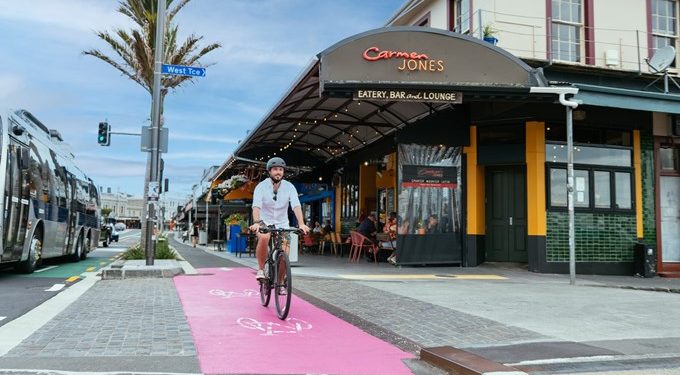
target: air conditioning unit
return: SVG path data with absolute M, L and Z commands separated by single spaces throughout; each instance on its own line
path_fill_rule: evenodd
M 609 67 L 619 66 L 620 64 L 620 58 L 619 51 L 614 49 L 608 49 L 610 50 L 605 50 L 605 65 Z

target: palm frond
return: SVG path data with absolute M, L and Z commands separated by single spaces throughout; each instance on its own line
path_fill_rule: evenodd
M 179 11 L 188 3 L 192 0 L 181 0 L 179 4 L 172 9 L 168 11 L 167 16 L 167 23 L 171 23 L 174 18 Z M 167 6 L 169 7 L 173 0 L 169 0 L 171 1 L 168 1 Z
M 145 88 L 148 92 L 152 92 L 154 69 L 154 56 L 155 36 L 157 17 L 157 0 L 120 0 L 118 12 L 128 17 L 137 25 L 130 31 L 115 29 L 113 33 L 105 32 L 98 32 L 97 36 L 106 43 L 115 54 L 117 58 L 104 55 L 101 51 L 93 49 L 82 53 L 93 56 L 109 64 L 126 76 Z M 183 65 L 209 66 L 214 64 L 204 65 L 199 63 L 200 58 L 212 51 L 222 46 L 216 42 L 197 51 L 203 37 L 192 35 L 179 43 L 178 38 L 178 25 L 173 25 L 172 21 L 177 14 L 191 0 L 167 0 L 168 9 L 163 57 L 163 61 L 170 64 Z M 162 96 L 186 83 L 194 83 L 193 77 L 175 76 L 162 77 Z
M 99 51 L 94 49 L 81 52 L 85 55 L 89 55 L 97 58 L 107 63 L 112 66 L 116 69 L 120 71 L 123 75 L 139 84 L 144 87 L 147 91 L 151 92 L 146 86 L 139 78 L 136 74 L 132 74 L 124 67 L 120 65 L 109 57 L 105 55 Z

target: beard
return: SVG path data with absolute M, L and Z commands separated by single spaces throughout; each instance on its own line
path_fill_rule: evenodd
M 271 179 L 273 183 L 277 183 L 281 181 L 282 180 L 282 176 L 272 176 L 274 175 L 270 176 Z

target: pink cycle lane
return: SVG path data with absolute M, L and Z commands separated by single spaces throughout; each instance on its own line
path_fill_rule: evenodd
M 174 277 L 174 281 L 192 332 L 202 371 L 207 374 L 311 374 L 392 375 L 413 374 L 401 360 L 414 357 L 409 353 L 405 352 L 316 307 L 294 295 L 292 299 L 291 312 L 285 321 L 279 320 L 276 314 L 273 295 L 269 307 L 261 307 L 259 293 L 252 269 L 243 268 L 207 268 L 199 270 L 203 275 Z

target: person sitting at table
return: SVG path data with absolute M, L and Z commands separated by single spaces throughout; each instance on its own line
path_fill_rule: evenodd
M 319 222 L 317 221 L 316 221 L 312 230 L 313 233 L 317 234 L 321 234 L 322 232 L 322 228 Z
M 392 239 L 396 238 L 397 230 L 397 216 L 396 212 L 390 212 L 389 217 L 386 223 L 383 228 L 383 232 L 389 234 L 391 239 Z
M 326 219 L 325 224 L 325 225 L 323 228 L 323 233 L 325 234 L 329 234 L 333 231 L 331 225 L 330 219 Z
M 376 228 L 375 223 L 376 219 L 375 215 L 371 213 L 362 221 L 357 229 L 357 233 L 358 232 L 375 242 L 375 238 Z

